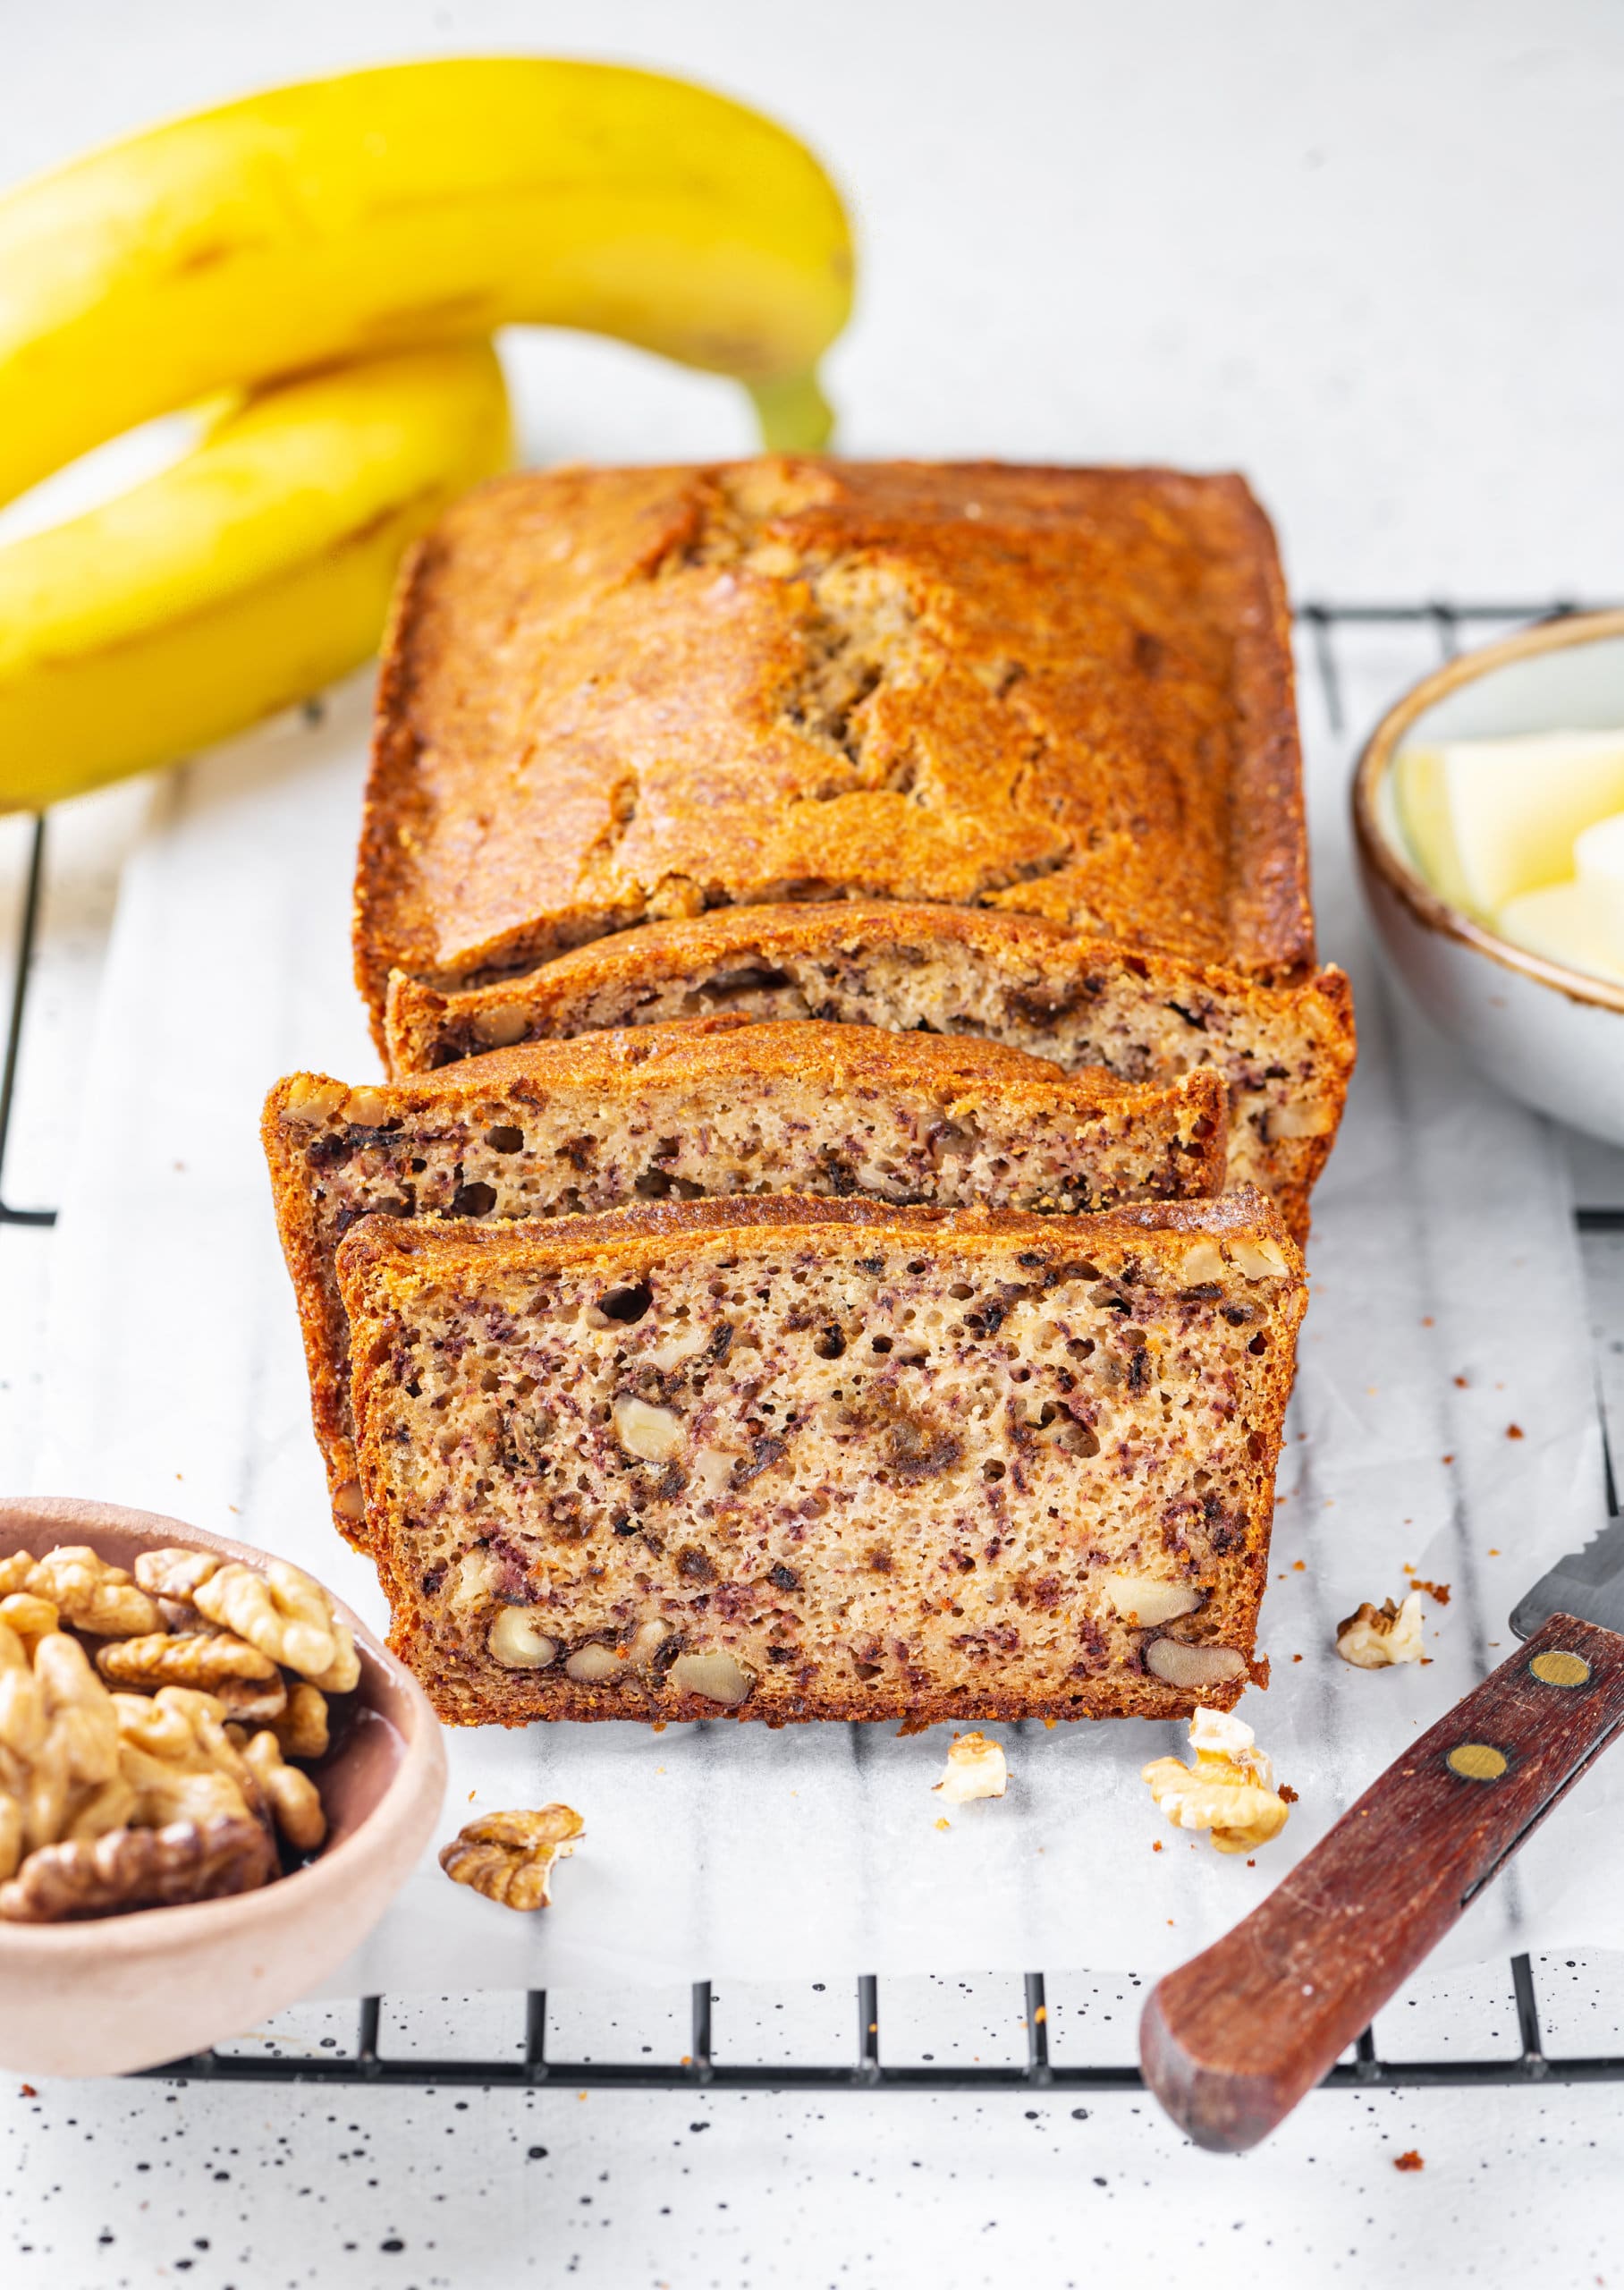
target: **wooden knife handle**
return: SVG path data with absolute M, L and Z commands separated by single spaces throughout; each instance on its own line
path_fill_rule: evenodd
M 1141 2058 L 1147 2082 L 1172 2118 L 1204 2149 L 1239 2152 L 1268 2135 L 1336 2061 L 1624 1722 L 1624 1636 L 1557 1614 L 1396 1761 L 1257 1909 L 1215 1945 L 1162 1980 L 1149 1997 L 1141 2021 Z

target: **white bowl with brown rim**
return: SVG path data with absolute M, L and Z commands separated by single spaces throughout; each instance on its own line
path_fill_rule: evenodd
M 1560 965 L 1506 940 L 1442 898 L 1417 869 L 1397 815 L 1393 761 L 1404 747 L 1458 739 L 1624 725 L 1624 609 L 1546 622 L 1450 662 L 1420 683 L 1383 717 L 1362 754 L 1353 783 L 1354 819 L 1364 887 L 1382 943 L 1392 966 L 1422 1009 L 1484 1072 L 1516 1098 L 1544 1114 L 1611 1143 L 1624 1144 L 1624 987 Z
M 328 1819 L 328 1837 L 315 1860 L 249 1894 L 52 1925 L 0 1922 L 0 2065 L 25 2075 L 101 2076 L 162 2064 L 246 2031 L 315 1989 L 368 1936 L 410 1872 L 437 1824 L 447 1774 L 440 1726 L 417 1682 L 346 1607 L 334 1599 L 335 1610 L 353 1632 L 362 1673 L 327 1755 L 310 1768 Z M 159 1515 L 78 1498 L 0 1498 L 0 1554 L 87 1544 L 110 1563 L 130 1569 L 141 1549 L 177 1545 L 203 1548 L 253 1566 L 267 1554 Z

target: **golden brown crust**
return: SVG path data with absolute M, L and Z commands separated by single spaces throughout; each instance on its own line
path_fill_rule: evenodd
M 1068 1678 L 1039 1701 L 968 1676 L 962 1691 L 926 1691 L 884 1681 L 860 1696 L 766 1675 L 732 1711 L 700 1695 L 663 1692 L 656 1706 L 629 1708 L 627 1691 L 550 1675 L 539 1701 L 534 1675 L 460 1662 L 433 1639 L 418 1597 L 410 1522 L 390 1516 L 386 1487 L 393 1350 L 426 1292 L 481 1293 L 497 1273 L 545 1281 L 579 1268 L 622 1282 L 708 1252 L 734 1234 L 747 1260 L 755 1236 L 770 1233 L 774 1250 L 849 1263 L 854 1236 L 912 1251 L 950 1251 L 968 1269 L 1017 1256 L 1028 1279 L 1073 1273 L 1179 1280 L 1193 1238 L 1274 1251 L 1281 1269 L 1266 1284 L 1273 1338 L 1244 1418 L 1255 1467 L 1243 1547 L 1233 1551 L 1191 1634 L 1197 1641 L 1250 1650 L 1267 1566 L 1274 1472 L 1291 1378 L 1293 1336 L 1306 1302 L 1301 1256 L 1271 1207 L 1254 1192 L 1203 1201 L 1147 1205 L 1060 1222 L 1023 1213 L 892 1208 L 879 1202 L 782 1198 L 650 1204 L 596 1216 L 501 1227 L 365 1218 L 340 1245 L 339 1276 L 355 1333 L 354 1393 L 375 1555 L 396 1618 L 393 1641 L 451 1722 L 524 1724 L 542 1716 L 558 1719 L 756 1718 L 773 1725 L 808 1719 L 1011 1720 L 1032 1717 L 1188 1716 L 1197 1703 L 1228 1708 L 1246 1683 L 1242 1676 L 1195 1692 L 1169 1685 L 1146 1672 Z M 1265 1683 L 1267 1664 L 1252 1658 L 1249 1675 Z
M 959 1123 L 983 1111 L 1005 1134 L 1059 1128 L 1071 1140 L 1065 1158 L 1079 1170 L 1091 1166 L 1090 1126 L 1100 1125 L 1099 1167 L 1131 1128 L 1140 1158 L 1169 1190 L 1192 1196 L 1215 1192 L 1222 1183 L 1228 1115 L 1219 1077 L 1199 1070 L 1161 1090 L 1125 1082 L 1096 1068 L 1070 1074 L 1019 1049 L 970 1037 L 897 1033 L 814 1022 L 757 1023 L 722 1014 L 656 1026 L 609 1030 L 482 1054 L 432 1073 L 353 1090 L 328 1075 L 289 1075 L 270 1091 L 260 1124 L 279 1234 L 299 1307 L 317 1436 L 326 1459 L 336 1525 L 355 1540 L 359 1522 L 347 1507 L 356 1472 L 349 1410 L 348 1331 L 334 1283 L 332 1232 L 323 1197 L 350 1138 L 389 1146 L 389 1171 L 372 1181 L 372 1201 L 395 1198 L 402 1214 L 445 1214 L 404 1176 L 400 1132 L 443 1145 L 474 1114 L 474 1150 L 491 1123 L 577 1100 L 576 1124 L 598 1128 L 655 1086 L 685 1098 L 693 1122 L 732 1098 L 748 1105 L 779 1088 L 810 1093 L 822 1106 L 892 1102 L 907 1092 Z M 1111 1198 L 1102 1183 L 1087 1199 Z
M 1269 987 L 1231 969 L 1081 937 L 1039 918 L 927 903 L 874 901 L 733 908 L 687 920 L 652 924 L 590 943 L 521 977 L 449 994 L 395 972 L 389 991 L 387 1049 L 395 1073 L 436 1068 L 503 1040 L 534 1040 L 656 1022 L 704 1009 L 769 1019 L 811 1015 L 853 1023 L 931 1027 L 1006 1042 L 1070 1067 L 1080 1055 L 1137 1079 L 1161 1078 L 1210 1061 L 1230 1087 L 1232 1180 L 1263 1183 L 1300 1240 L 1307 1234 L 1308 1198 L 1335 1139 L 1357 1047 L 1348 978 L 1332 967 L 1288 987 Z
M 535 471 L 486 486 L 454 509 L 407 568 L 385 656 L 356 891 L 357 976 L 379 1028 L 391 968 L 445 985 L 520 968 L 629 926 L 733 904 L 863 896 L 992 906 L 1277 980 L 1302 977 L 1314 960 L 1285 603 L 1270 527 L 1241 479 L 1163 471 L 786 461 L 707 468 Z

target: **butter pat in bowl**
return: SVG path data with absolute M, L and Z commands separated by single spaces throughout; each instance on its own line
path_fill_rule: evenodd
M 1551 621 L 1448 664 L 1417 686 L 1382 719 L 1361 757 L 1354 782 L 1354 817 L 1364 887 L 1386 955 L 1419 1005 L 1482 1071 L 1530 1107 L 1608 1141 L 1624 1144 L 1624 611 Z

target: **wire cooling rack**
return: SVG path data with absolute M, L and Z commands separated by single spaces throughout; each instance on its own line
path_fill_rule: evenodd
M 882 2060 L 879 1980 L 861 1975 L 854 1983 L 855 2043 L 845 2060 L 784 2063 L 716 2057 L 713 1984 L 704 1980 L 690 1989 L 689 2050 L 675 2059 L 610 2060 L 549 2057 L 547 1992 L 535 1989 L 513 1997 L 515 2044 L 503 2056 L 439 2058 L 387 2056 L 380 2049 L 383 1997 L 359 1999 L 352 2047 L 278 2055 L 275 2046 L 249 2054 L 210 2050 L 143 2072 L 150 2077 L 196 2082 L 354 2085 L 740 2091 L 1028 2092 L 1141 2091 L 1143 2077 L 1134 2065 L 1051 2060 L 1045 1974 L 1025 1975 L 1026 2061 L 972 2065 L 890 2065 Z M 1549 2055 L 1544 2049 L 1533 1967 L 1526 1954 L 1509 1960 L 1518 2031 L 1518 2050 L 1489 2058 L 1390 2060 L 1379 2056 L 1372 2029 L 1325 2079 L 1325 2087 L 1341 2091 L 1624 2082 L 1624 2055 Z M 1422 602 L 1349 605 L 1311 602 L 1299 607 L 1327 725 L 1337 735 L 1348 728 L 1339 634 L 1359 626 L 1431 627 L 1442 657 L 1453 656 L 1466 630 L 1561 617 L 1588 608 L 1569 598 L 1533 605 Z M 12 1208 L 4 1199 L 4 1170 L 45 878 L 47 818 L 35 818 L 27 859 L 0 1087 L 0 1226 L 49 1227 L 56 1219 L 53 1208 Z M 1582 1233 L 1624 1232 L 1624 1205 L 1577 1211 Z M 1607 1497 L 1619 1508 L 1610 1458 Z

